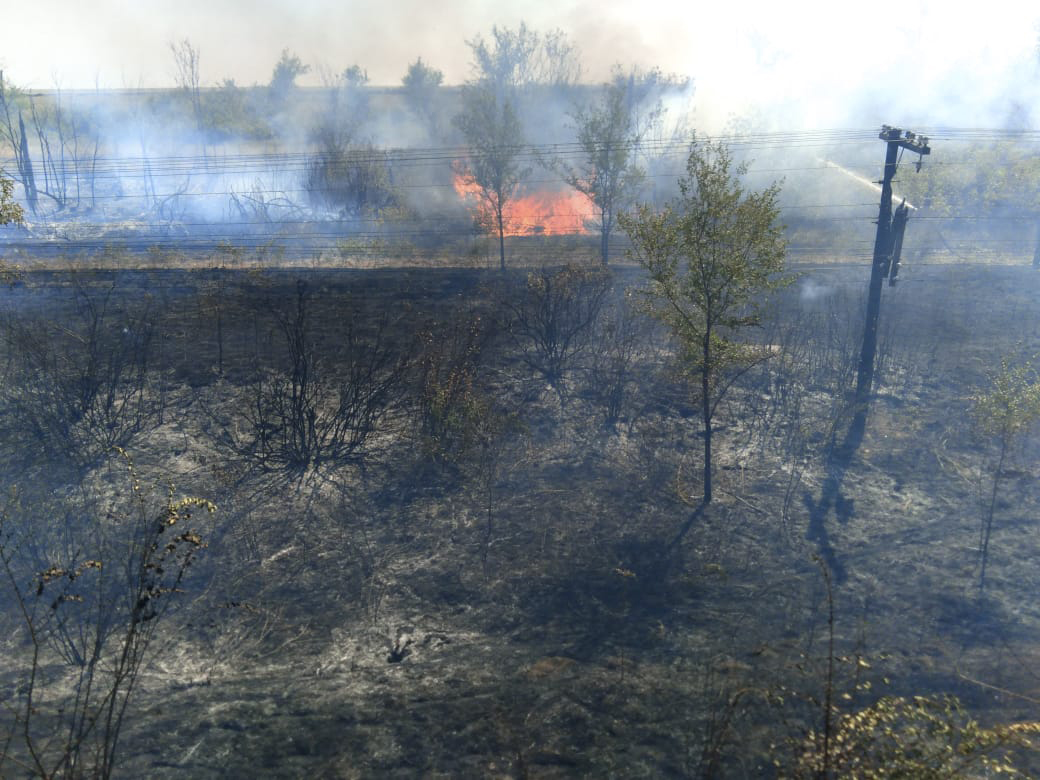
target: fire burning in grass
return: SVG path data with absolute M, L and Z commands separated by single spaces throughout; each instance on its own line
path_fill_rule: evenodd
M 572 191 L 557 192 L 542 191 L 523 195 L 508 201 L 505 205 L 503 216 L 505 236 L 589 234 L 586 223 L 595 213 L 594 205 L 586 195 Z M 474 210 L 479 212 L 481 221 L 486 220 L 479 186 L 456 172 L 453 180 L 454 190 Z

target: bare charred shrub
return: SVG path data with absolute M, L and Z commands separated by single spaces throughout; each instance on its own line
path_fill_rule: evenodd
M 849 317 L 849 311 L 857 312 L 864 306 L 851 290 L 843 288 L 835 290 L 807 309 L 809 315 L 806 330 L 807 361 L 806 372 L 809 382 L 818 389 L 837 390 L 850 386 L 855 372 L 856 341 L 859 336 L 856 313 Z
M 325 463 L 361 464 L 369 453 L 366 448 L 373 436 L 379 433 L 403 400 L 408 364 L 408 352 L 387 341 L 390 321 L 384 318 L 366 332 L 348 317 L 338 330 L 333 344 L 319 344 L 311 312 L 312 296 L 305 282 L 299 281 L 292 307 L 273 310 L 277 328 L 284 341 L 285 351 L 279 366 L 259 366 L 247 406 L 242 412 L 242 432 L 234 443 L 239 452 L 264 467 L 302 470 Z
M 780 527 L 787 532 L 793 503 L 816 449 L 835 427 L 835 416 L 840 408 L 840 394 L 811 393 L 809 385 L 811 380 L 806 371 L 811 347 L 810 333 L 816 320 L 799 307 L 787 312 L 774 311 L 761 331 L 761 346 L 771 357 L 752 368 L 741 383 L 742 393 L 733 408 L 732 418 L 743 435 L 743 441 L 738 445 L 748 458 L 770 459 L 779 455 L 787 465 Z
M 515 413 L 499 408 L 489 401 L 484 401 L 474 417 L 469 447 L 462 465 L 469 485 L 475 525 L 479 529 L 479 551 L 485 581 L 491 578 L 491 550 L 499 541 L 498 517 L 504 496 L 503 482 L 508 466 L 515 470 L 521 468 L 523 460 L 524 426 Z
M 9 641 L 6 659 L 14 661 L 15 683 L 6 702 L 0 734 L 0 774 L 49 778 L 108 778 L 116 768 L 120 734 L 146 660 L 164 649 L 154 647 L 157 631 L 172 607 L 199 552 L 206 546 L 194 516 L 214 511 L 213 504 L 198 498 L 175 498 L 173 487 L 157 493 L 147 490 L 130 460 L 121 453 L 106 478 L 71 502 L 67 496 L 51 505 L 25 503 L 12 491 L 0 516 L 0 574 L 5 592 L 1 614 Z
M 508 320 L 508 330 L 516 344 L 523 363 L 555 389 L 562 392 L 564 379 L 593 342 L 597 320 L 610 289 L 611 277 L 605 270 L 570 266 L 559 268 L 544 268 L 530 273 L 522 283 L 506 284 L 499 292 L 497 302 Z
M 323 128 L 317 133 L 318 150 L 310 162 L 307 171 L 305 185 L 310 202 L 315 206 L 333 211 L 344 217 L 355 217 L 378 214 L 400 204 L 392 182 L 389 153 L 368 143 L 357 143 L 346 133 L 333 128 Z
M 493 323 L 476 312 L 420 334 L 421 351 L 417 361 L 418 379 L 415 425 L 425 458 L 439 469 L 437 478 L 440 485 L 448 483 L 458 490 L 464 507 L 464 526 L 473 527 L 478 536 L 476 544 L 485 578 L 490 577 L 489 558 L 499 532 L 497 520 L 505 494 L 503 483 L 508 466 L 518 470 L 523 460 L 524 426 L 518 414 L 502 405 L 480 376 L 485 353 L 495 335 Z
M 625 417 L 629 404 L 629 395 L 636 379 L 635 368 L 648 339 L 651 323 L 633 304 L 627 291 L 623 296 L 616 297 L 606 307 L 597 324 L 594 349 L 590 350 L 588 392 L 602 408 L 605 426 L 611 430 Z
M 486 413 L 486 403 L 477 384 L 482 355 L 489 335 L 485 320 L 475 312 L 464 318 L 458 318 L 449 323 L 437 323 L 420 334 L 420 353 L 417 361 L 418 375 L 418 395 L 416 403 L 416 428 L 424 453 L 436 461 L 444 463 L 453 462 L 469 450 L 477 433 L 480 418 Z
M 230 319 L 228 310 L 231 306 L 229 292 L 230 276 L 227 265 L 233 265 L 240 261 L 240 251 L 230 244 L 221 246 L 219 255 L 220 265 L 216 267 L 199 282 L 201 288 L 197 303 L 200 322 L 204 331 L 211 331 L 214 335 L 216 351 L 216 364 L 215 369 L 218 376 L 223 376 L 225 367 L 225 332 L 226 322 Z
M 338 500 L 317 503 L 313 510 L 314 520 L 308 524 L 308 532 L 317 529 L 324 537 L 319 543 L 326 546 L 340 564 L 335 591 L 361 617 L 373 624 L 378 621 L 383 602 L 392 585 L 394 564 L 404 556 L 405 545 L 397 538 L 387 533 L 385 518 L 365 497 L 349 491 L 341 491 Z
M 33 437 L 46 455 L 90 464 L 116 446 L 127 446 L 135 435 L 159 423 L 163 396 L 152 389 L 150 357 L 157 324 L 148 302 L 131 307 L 119 307 L 114 300 L 114 285 L 98 293 L 81 287 L 76 290 L 75 313 L 68 326 L 57 318 L 11 320 L 6 334 L 14 359 L 15 373 L 7 394 L 14 423 Z

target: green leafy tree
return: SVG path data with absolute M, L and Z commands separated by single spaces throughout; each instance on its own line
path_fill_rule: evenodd
M 310 67 L 306 65 L 294 54 L 290 54 L 289 49 L 283 49 L 279 60 L 275 65 L 269 87 L 273 96 L 279 101 L 283 101 L 295 87 L 296 78 L 309 72 Z
M 12 180 L 0 175 L 0 225 L 15 224 L 21 224 L 24 219 L 24 213 L 22 208 L 14 198 L 14 183 Z
M 1016 444 L 1035 424 L 1040 417 L 1040 378 L 1033 367 L 1028 363 L 1018 366 L 1011 366 L 1007 358 L 1002 358 L 1000 370 L 992 378 L 990 389 L 974 397 L 974 413 L 977 429 L 985 436 L 996 440 L 999 453 L 996 462 L 989 499 L 980 531 L 979 551 L 981 563 L 979 585 L 980 590 L 984 588 L 989 544 L 1003 469 Z
M 885 696 L 866 708 L 836 717 L 834 737 L 825 750 L 817 733 L 810 733 L 796 748 L 796 760 L 786 767 L 777 761 L 778 775 L 783 778 L 820 778 L 839 777 L 860 780 L 880 780 L 884 778 L 914 778 L 922 780 L 1000 776 L 1027 777 L 1016 761 L 1015 751 L 1034 749 L 1040 730 L 1040 722 L 1028 721 L 984 727 L 968 715 L 955 697 L 915 696 L 911 698 Z
M 644 294 L 651 313 L 668 325 L 677 339 L 683 367 L 698 381 L 704 438 L 704 506 L 712 502 L 712 425 L 716 410 L 737 377 L 762 357 L 761 351 L 734 338 L 739 330 L 758 324 L 758 305 L 761 295 L 782 285 L 786 246 L 777 203 L 780 188 L 777 182 L 759 192 L 746 191 L 738 179 L 747 171 L 744 164 L 734 167 L 729 150 L 722 144 L 695 144 L 691 145 L 686 175 L 679 180 L 680 194 L 671 204 L 656 213 L 646 204 L 621 217 L 620 223 L 633 242 L 632 255 L 648 270 L 650 283 Z
M 991 143 L 970 142 L 945 152 L 942 165 L 924 165 L 918 175 L 903 178 L 899 184 L 900 193 L 921 210 L 916 218 L 947 218 L 969 214 L 973 217 L 969 223 L 972 234 L 977 238 L 980 233 L 1005 241 L 1011 237 L 1034 246 L 1033 265 L 1040 268 L 1040 161 L 1031 145 L 1018 140 L 1004 140 Z M 956 252 L 945 237 L 956 236 L 966 229 L 958 220 L 936 223 L 944 227 L 939 235 L 949 251 Z
M 254 100 L 252 92 L 237 85 L 233 78 L 224 78 L 216 88 L 201 95 L 204 115 L 204 123 L 210 135 L 226 140 L 234 138 L 261 140 L 271 139 L 273 132 L 266 119 L 267 113 L 261 101 Z
M 420 56 L 416 61 L 410 64 L 407 72 L 402 80 L 405 99 L 410 109 L 422 118 L 432 126 L 436 125 L 436 95 L 443 81 L 443 72 L 424 63 Z
M 14 198 L 14 182 L 0 174 L 0 225 L 15 224 L 24 224 L 24 211 Z M 21 276 L 21 272 L 18 266 L 9 264 L 0 259 L 0 282 L 7 283 L 12 283 Z
M 637 103 L 631 90 L 622 79 L 605 86 L 597 102 L 578 108 L 572 115 L 581 152 L 578 163 L 573 165 L 562 159 L 555 161 L 554 166 L 569 185 L 589 199 L 598 212 L 602 263 L 607 266 L 609 260 L 609 238 L 615 226 L 618 213 L 630 204 L 645 180 L 645 172 L 635 161 L 636 150 L 649 124 L 638 122 Z M 654 115 L 661 114 L 659 106 Z
M 316 206 L 334 210 L 344 217 L 357 217 L 382 214 L 399 205 L 399 198 L 393 186 L 389 155 L 367 143 L 358 143 L 343 129 L 324 127 L 317 135 L 318 151 L 312 156 L 304 182 L 309 200 Z
M 472 52 L 476 80 L 492 84 L 498 91 L 507 90 L 521 91 L 536 85 L 558 87 L 576 84 L 582 74 L 576 48 L 567 39 L 565 34 L 559 30 L 542 33 L 527 27 L 522 21 L 516 29 L 493 26 L 489 41 L 479 35 L 467 43 Z
M 367 88 L 370 80 L 367 70 L 355 64 L 343 70 L 339 77 L 340 89 L 342 96 L 343 109 L 347 112 L 347 124 L 359 125 L 365 122 L 370 112 L 370 98 Z
M 1002 141 L 989 144 L 973 143 L 954 148 L 944 154 L 944 165 L 924 165 L 918 174 L 899 180 L 899 193 L 930 216 L 945 217 L 969 213 L 980 217 L 1017 215 L 1026 216 L 1035 214 L 1040 208 L 1040 161 L 1029 146 L 1020 142 Z
M 456 167 L 456 173 L 481 197 L 480 222 L 487 230 L 498 232 L 501 268 L 505 268 L 505 206 L 518 194 L 520 185 L 530 171 L 519 163 L 525 152 L 524 119 L 537 110 L 537 121 L 543 123 L 550 120 L 538 107 L 539 90 L 564 88 L 574 84 L 581 73 L 575 48 L 560 30 L 542 34 L 522 24 L 516 29 L 493 27 L 490 41 L 480 36 L 466 43 L 471 48 L 473 76 L 464 88 L 461 111 L 453 120 L 470 148 L 469 158 Z
M 370 81 L 367 69 L 362 68 L 359 64 L 354 64 L 344 70 L 341 76 L 341 80 L 346 86 L 354 88 L 360 88 L 366 86 Z

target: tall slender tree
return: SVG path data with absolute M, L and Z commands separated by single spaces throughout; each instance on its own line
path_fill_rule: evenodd
M 517 196 L 520 183 L 530 171 L 520 163 L 524 143 L 520 121 L 513 105 L 508 99 L 501 99 L 486 84 L 469 87 L 464 93 L 464 109 L 455 119 L 455 124 L 462 133 L 470 150 L 468 159 L 457 164 L 456 172 L 466 184 L 474 188 L 480 199 L 479 218 L 486 229 L 497 232 L 499 243 L 500 267 L 504 272 L 506 266 L 505 243 L 506 222 L 505 213 L 507 204 Z
M 297 55 L 290 53 L 289 49 L 283 49 L 279 60 L 274 67 L 269 85 L 269 89 L 272 96 L 279 104 L 283 103 L 296 86 L 296 78 L 309 72 L 310 66 L 303 63 Z
M 554 31 L 543 35 L 521 23 L 517 29 L 493 27 L 490 41 L 480 36 L 467 42 L 472 52 L 473 76 L 463 89 L 462 111 L 453 119 L 470 149 L 469 158 L 456 164 L 456 172 L 479 195 L 481 223 L 490 231 L 498 232 L 500 267 L 505 268 L 506 205 L 519 194 L 520 186 L 530 169 L 522 164 L 525 148 L 524 116 L 535 90 L 546 87 L 563 87 L 573 84 L 580 74 L 576 50 L 561 31 Z
M 432 130 L 436 131 L 437 119 L 437 106 L 436 97 L 443 81 L 443 72 L 428 65 L 419 57 L 416 61 L 410 64 L 402 82 L 405 99 L 410 109 L 425 120 L 430 126 Z
M 717 408 L 737 377 L 762 357 L 764 352 L 736 339 L 739 330 L 758 324 L 758 307 L 762 294 L 781 286 L 786 252 L 783 226 L 779 223 L 778 182 L 761 191 L 746 191 L 740 180 L 747 166 L 734 164 L 726 145 L 693 143 L 684 177 L 679 180 L 680 195 L 659 213 L 644 205 L 619 220 L 633 242 L 632 254 L 649 272 L 649 286 L 643 292 L 650 312 L 669 326 L 677 340 L 682 365 L 699 386 L 702 424 L 704 431 L 704 505 L 712 503 L 712 465 L 713 422 Z
M 1005 466 L 1016 445 L 1040 420 L 1040 379 L 1035 368 L 1028 363 L 1014 367 L 1006 357 L 1001 359 L 1001 369 L 991 377 L 991 388 L 973 398 L 975 423 L 980 433 L 996 442 L 997 455 L 994 467 L 990 494 L 980 528 L 979 553 L 980 565 L 979 590 L 984 589 L 988 557 L 988 550 L 1000 486 Z
M 196 129 L 201 133 L 204 125 L 201 98 L 201 85 L 199 65 L 200 61 L 200 50 L 186 38 L 177 43 L 171 42 L 169 46 L 173 57 L 176 70 L 175 77 L 178 87 L 189 96 L 196 125 Z
M 618 213 L 632 202 L 645 179 L 645 171 L 635 162 L 635 151 L 642 138 L 642 133 L 636 121 L 630 94 L 623 83 L 614 82 L 605 86 L 598 102 L 578 107 L 572 115 L 581 152 L 577 164 L 560 157 L 552 165 L 570 186 L 587 197 L 596 210 L 599 224 L 601 263 L 606 266 L 609 261 L 609 240 L 615 226 Z

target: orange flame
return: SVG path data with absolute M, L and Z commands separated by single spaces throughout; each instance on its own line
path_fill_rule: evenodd
M 503 212 L 504 232 L 506 236 L 584 234 L 590 232 L 584 223 L 595 213 L 594 203 L 585 195 L 576 191 L 564 192 L 542 191 L 524 195 L 506 202 Z M 474 209 L 480 209 L 480 187 L 474 182 L 455 172 L 453 183 L 456 193 Z

